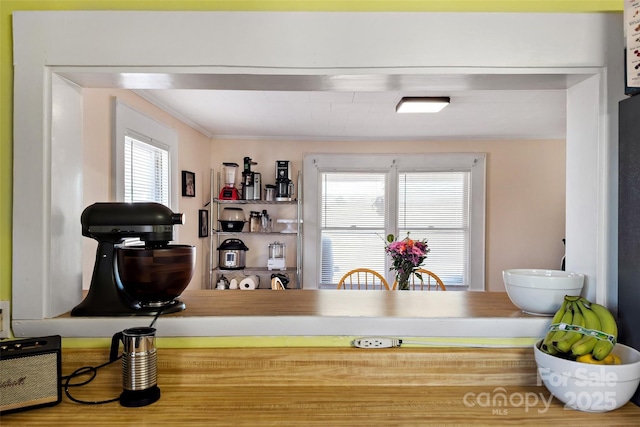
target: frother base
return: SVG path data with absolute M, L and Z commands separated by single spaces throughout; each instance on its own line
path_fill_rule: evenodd
M 149 405 L 157 401 L 160 397 L 161 393 L 159 389 L 156 384 L 155 386 L 144 390 L 133 391 L 129 390 L 123 390 L 120 396 L 120 405 L 127 407 L 140 407 Z

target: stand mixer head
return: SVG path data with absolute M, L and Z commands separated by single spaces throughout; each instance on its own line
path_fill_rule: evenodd
M 191 281 L 195 268 L 195 247 L 186 245 L 170 245 L 173 235 L 173 225 L 184 223 L 184 214 L 174 213 L 166 206 L 156 203 L 115 203 L 96 203 L 86 208 L 81 216 L 82 235 L 98 240 L 98 245 L 90 289 L 85 299 L 70 312 L 72 316 L 152 315 L 162 309 L 164 313 L 180 311 L 186 308 L 183 302 L 176 299 Z M 123 247 L 122 243 L 129 238 L 139 238 L 145 246 Z

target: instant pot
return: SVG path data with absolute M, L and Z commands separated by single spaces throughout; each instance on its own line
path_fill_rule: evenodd
M 232 239 L 225 239 L 218 248 L 219 254 L 219 267 L 225 269 L 245 269 L 245 259 L 248 248 L 241 239 Z

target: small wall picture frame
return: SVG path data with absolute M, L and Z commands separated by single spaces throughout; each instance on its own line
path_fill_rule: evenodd
M 199 219 L 198 223 L 199 227 L 199 231 L 198 234 L 200 238 L 208 237 L 209 235 L 209 214 L 208 210 L 199 210 Z
M 194 172 L 186 171 L 182 171 L 182 196 L 187 197 L 195 197 L 196 193 L 196 189 L 195 174 Z

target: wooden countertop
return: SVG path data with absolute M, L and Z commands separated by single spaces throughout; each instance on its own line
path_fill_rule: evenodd
M 388 335 L 402 337 L 490 337 L 494 338 L 539 337 L 546 331 L 551 317 L 527 315 L 513 305 L 505 292 L 478 292 L 452 291 L 440 292 L 329 290 L 287 290 L 283 291 L 261 290 L 196 290 L 184 292 L 180 298 L 186 305 L 186 311 L 161 316 L 158 322 L 158 336 L 167 337 L 284 336 L 329 336 Z M 150 322 L 150 316 L 90 317 L 72 317 L 67 313 L 55 318 L 38 320 L 14 320 L 12 325 L 15 336 L 41 336 L 58 334 L 64 337 L 111 337 L 115 331 L 134 326 L 142 326 Z
M 512 304 L 505 292 L 475 292 L 455 291 L 447 292 L 328 290 L 296 290 L 276 291 L 259 289 L 254 291 L 232 290 L 189 290 L 184 292 L 179 299 L 185 303 L 187 309 L 164 317 L 192 317 L 211 316 L 215 317 L 236 316 L 305 316 L 354 317 L 473 318 L 494 318 L 498 317 L 523 318 L 538 317 L 524 313 Z M 70 317 L 69 312 L 60 317 Z
M 353 426 L 500 425 L 566 425 L 637 426 L 640 419 L 640 408 L 631 402 L 616 411 L 604 413 L 588 413 L 567 409 L 542 386 L 537 384 L 532 349 L 422 349 L 402 348 L 375 350 L 324 348 L 197 349 L 158 349 L 158 384 L 162 394 L 159 401 L 143 408 L 124 408 L 116 402 L 102 405 L 82 405 L 72 402 L 65 396 L 58 406 L 5 415 L 0 418 L 1 426 L 143 426 L 172 425 L 209 426 Z M 102 400 L 118 396 L 122 390 L 121 361 L 100 370 L 96 379 L 84 387 L 72 389 L 72 396 L 85 400 Z M 108 357 L 108 349 L 63 349 L 63 374 L 68 374 L 78 367 L 103 363 Z M 508 397 L 502 406 L 489 403 L 501 394 Z
M 405 292 L 342 290 L 296 290 L 278 291 L 264 290 L 250 291 L 232 290 L 190 291 L 184 293 L 180 299 L 184 301 L 187 307 L 185 311 L 170 315 L 183 317 L 198 316 L 293 316 L 366 317 L 461 318 L 536 317 L 524 313 L 512 304 L 506 293 L 474 292 Z

